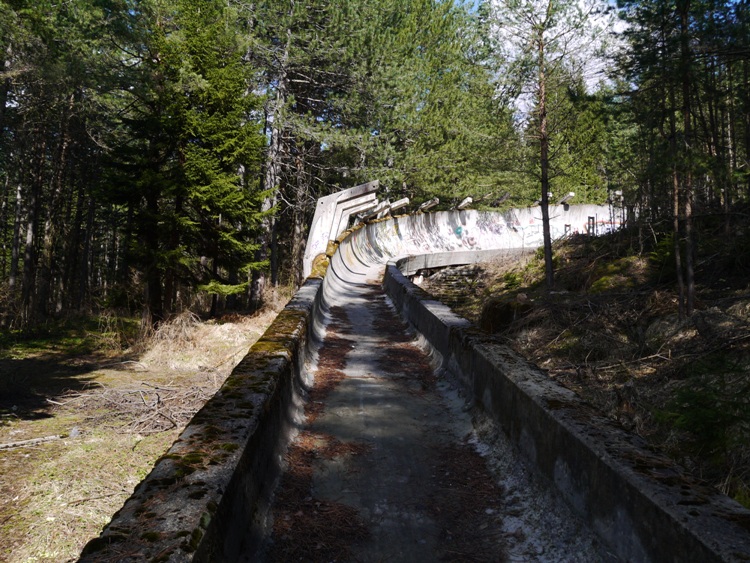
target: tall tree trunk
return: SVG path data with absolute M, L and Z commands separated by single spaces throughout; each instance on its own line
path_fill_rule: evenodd
M 135 204 L 131 202 L 128 206 L 124 231 L 121 244 L 121 257 L 115 277 L 116 282 L 122 284 L 126 284 L 130 281 L 129 277 L 132 260 L 131 252 L 132 242 L 135 232 L 136 213 Z
M 5 54 L 3 62 L 3 73 L 6 77 L 0 85 L 0 136 L 4 136 L 5 126 L 5 121 L 8 104 L 8 95 L 12 86 L 11 78 L 8 76 L 12 66 L 12 46 L 8 45 L 5 50 Z
M 537 37 L 538 63 L 539 72 L 538 79 L 538 97 L 540 152 L 541 180 L 541 204 L 543 227 L 544 259 L 545 265 L 545 276 L 547 289 L 554 289 L 554 275 L 549 210 L 549 146 L 546 91 L 547 81 L 545 62 L 545 39 L 541 29 Z
M 2 255 L 0 258 L 0 280 L 7 280 L 8 266 L 8 217 L 10 205 L 10 179 L 7 174 L 4 179 L 0 204 L 0 235 Z
M 32 188 L 32 193 L 29 202 L 29 210 L 26 223 L 26 234 L 24 247 L 23 268 L 23 276 L 21 288 L 21 293 L 22 313 L 24 324 L 31 322 L 31 306 L 35 288 L 36 260 L 35 246 L 36 230 L 36 219 L 38 211 L 38 202 L 39 196 L 37 192 L 38 188 Z
M 682 104 L 684 145 L 684 170 L 683 175 L 685 219 L 685 267 L 686 301 L 685 313 L 688 317 L 693 314 L 695 296 L 694 261 L 693 203 L 694 197 L 693 178 L 692 174 L 693 162 L 691 100 L 692 62 L 689 41 L 689 21 L 690 0 L 683 0 L 679 3 L 680 9 L 682 74 Z
M 275 221 L 271 211 L 277 204 L 277 193 L 280 182 L 283 152 L 282 145 L 283 141 L 282 135 L 285 124 L 283 114 L 287 103 L 288 89 L 288 76 L 289 50 L 291 46 L 292 30 L 286 29 L 286 41 L 280 61 L 275 95 L 270 111 L 266 112 L 266 122 L 270 124 L 271 131 L 269 145 L 265 161 L 265 172 L 263 178 L 263 189 L 268 193 L 263 202 L 261 210 L 265 215 L 262 221 L 258 249 L 255 256 L 256 262 L 266 262 L 273 248 L 273 234 L 275 230 Z M 266 273 L 260 269 L 253 272 L 250 290 L 250 308 L 256 310 L 261 307 L 266 281 Z M 276 260 L 277 256 L 273 256 L 271 260 Z
M 93 270 L 92 250 L 94 234 L 93 235 L 96 205 L 93 197 L 89 197 L 87 202 L 88 204 L 86 226 L 84 236 L 83 246 L 80 259 L 80 268 L 77 298 L 78 300 L 76 308 L 80 309 L 84 307 L 88 300 L 89 289 L 91 288 L 91 274 Z
M 675 163 L 672 170 L 673 192 L 673 238 L 676 278 L 678 289 L 678 315 L 681 320 L 685 315 L 685 285 L 683 273 L 682 259 L 680 217 L 681 213 L 680 184 L 677 168 Z
M 300 287 L 303 281 L 302 276 L 302 264 L 305 246 L 304 233 L 305 209 L 307 196 L 309 188 L 304 168 L 304 158 L 299 154 L 296 160 L 296 185 L 292 227 L 291 254 L 291 278 L 296 287 Z M 303 150 L 302 146 L 299 151 Z
M 64 307 L 72 308 L 77 310 L 81 308 L 82 296 L 80 289 L 80 281 L 77 277 L 81 275 L 80 260 L 80 248 L 83 225 L 84 202 L 83 187 L 82 181 L 78 186 L 76 197 L 74 198 L 75 210 L 73 217 L 69 234 L 66 238 L 66 267 L 64 273 L 65 287 L 69 289 L 63 298 Z
M 219 296 L 217 293 L 213 293 L 211 297 L 211 305 L 209 315 L 212 319 L 216 316 L 218 312 L 219 300 Z M 214 255 L 212 259 L 212 267 L 211 269 L 212 279 L 217 279 L 218 273 L 218 244 L 214 250 Z
M 143 229 L 143 240 L 147 255 L 145 276 L 146 280 L 146 308 L 143 319 L 146 324 L 154 327 L 164 320 L 164 315 L 162 293 L 162 282 L 161 269 L 159 265 L 159 257 L 160 251 L 159 247 L 158 204 L 158 196 L 154 188 L 146 193 L 146 206 L 148 215 L 145 219 Z
M 269 257 L 270 259 L 270 278 L 272 287 L 277 287 L 279 283 L 279 275 L 281 259 L 279 245 L 279 235 L 282 227 L 279 220 L 275 217 L 271 217 L 271 236 Z
M 673 224 L 673 242 L 676 278 L 678 289 L 678 315 L 681 320 L 685 315 L 685 286 L 682 261 L 682 250 L 681 217 L 682 209 L 680 193 L 680 182 L 678 168 L 678 160 L 676 120 L 675 114 L 676 108 L 674 88 L 670 86 L 669 90 L 670 102 L 669 115 L 670 137 L 670 153 L 672 164 L 672 202 Z
M 39 137 L 35 153 L 36 162 L 31 179 L 31 190 L 28 205 L 28 212 L 26 222 L 26 238 L 24 248 L 23 277 L 21 288 L 21 298 L 23 322 L 28 324 L 31 320 L 34 312 L 33 301 L 36 297 L 37 259 L 36 244 L 37 240 L 37 223 L 40 210 L 43 185 L 44 170 L 47 144 L 46 137 L 43 131 L 38 133 Z
M 15 210 L 13 229 L 13 233 L 11 243 L 11 259 L 9 277 L 8 279 L 10 296 L 13 297 L 16 290 L 18 273 L 19 269 L 21 232 L 22 216 L 22 185 L 19 179 L 16 189 Z
M 746 104 L 744 108 L 744 138 L 745 160 L 746 162 L 750 161 L 750 103 L 746 101 Z M 743 68 L 743 91 L 747 97 L 750 92 L 750 61 L 746 58 L 742 59 Z M 750 174 L 746 174 L 745 191 L 745 196 L 750 198 Z
M 8 273 L 7 244 L 7 236 L 8 218 L 10 203 L 10 176 L 7 170 L 5 172 L 4 184 L 2 196 L 2 212 L 0 212 L 0 224 L 2 228 L 0 235 L 2 242 L 2 264 L 0 269 L 2 273 L 2 279 L 5 280 Z M 5 119 L 7 108 L 8 93 L 11 87 L 11 82 L 10 78 L 5 78 L 0 85 L 0 145 L 4 137 L 5 125 Z M 10 70 L 11 64 L 11 46 L 9 45 L 6 50 L 6 57 L 4 57 L 3 68 L 6 74 Z
M 724 223 L 724 233 L 726 237 L 731 237 L 731 207 L 736 189 L 734 178 L 734 173 L 737 168 L 736 149 L 736 138 L 734 122 L 735 116 L 734 100 L 735 94 L 733 84 L 734 81 L 731 62 L 727 62 L 728 86 L 727 94 L 728 104 L 727 129 L 727 144 L 729 155 L 727 166 L 727 173 L 728 181 L 724 192 L 722 201 L 725 220 Z
M 53 165 L 54 169 L 51 183 L 50 198 L 47 207 L 47 215 L 42 236 L 42 248 L 40 254 L 37 308 L 37 314 L 42 317 L 48 314 L 49 299 L 53 281 L 53 271 L 55 266 L 58 238 L 58 230 L 60 226 L 60 212 L 64 190 L 64 173 L 67 165 L 68 149 L 70 142 L 70 124 L 75 98 L 71 93 L 61 125 L 62 132 L 61 139 Z
M 271 138 L 266 163 L 266 171 L 264 181 L 264 189 L 271 191 L 264 199 L 260 209 L 264 216 L 261 222 L 261 232 L 259 238 L 259 245 L 255 255 L 255 262 L 265 262 L 269 260 L 271 250 L 273 246 L 273 235 L 275 231 L 275 221 L 271 210 L 276 206 L 280 161 L 280 132 L 276 126 L 272 126 Z M 266 282 L 266 273 L 260 269 L 253 272 L 250 290 L 250 307 L 252 311 L 261 308 Z
M 167 316 L 175 312 L 175 304 L 177 292 L 177 274 L 176 267 L 170 263 L 165 270 L 164 293 L 164 311 Z M 180 231 L 177 224 L 173 224 L 171 231 L 167 249 L 170 254 L 179 247 L 180 239 Z M 179 218 L 183 210 L 183 198 L 180 193 L 175 197 L 174 210 L 175 218 Z

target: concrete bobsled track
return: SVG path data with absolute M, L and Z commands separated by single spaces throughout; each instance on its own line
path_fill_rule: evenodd
M 85 547 L 80 561 L 262 561 L 272 498 L 282 467 L 282 455 L 295 429 L 301 428 L 304 397 L 315 380 L 317 355 L 325 350 L 326 326 L 332 318 L 348 318 L 352 334 L 340 362 L 359 402 L 353 409 L 340 393 L 327 408 L 343 422 L 350 411 L 355 422 L 343 431 L 360 433 L 376 449 L 390 447 L 380 428 L 370 427 L 369 408 L 415 409 L 421 419 L 439 418 L 437 407 L 388 395 L 400 387 L 378 372 L 369 346 L 382 346 L 375 321 L 385 302 L 379 288 L 419 335 L 444 381 L 456 386 L 477 420 L 490 419 L 541 482 L 550 485 L 599 539 L 599 558 L 626 561 L 750 561 L 750 511 L 686 475 L 670 461 L 648 449 L 640 439 L 621 430 L 571 392 L 553 383 L 545 374 L 414 286 L 402 272 L 466 262 L 538 246 L 539 236 L 524 227 L 536 221 L 537 209 L 510 214 L 468 211 L 444 212 L 398 217 L 363 226 L 340 240 L 323 279 L 310 278 L 210 401 L 202 409 L 100 535 Z M 429 515 L 411 512 L 412 521 L 427 522 L 421 529 L 399 520 L 391 531 L 382 515 L 376 520 L 380 504 L 368 505 L 369 497 L 389 494 L 377 483 L 359 483 L 370 490 L 353 491 L 355 478 L 338 473 L 340 502 L 351 502 L 373 528 L 369 551 L 353 551 L 353 560 L 431 561 L 447 555 L 437 547 L 440 528 L 429 524 Z M 609 222 L 609 214 L 599 221 L 589 208 L 579 212 L 573 207 L 552 209 L 569 231 L 587 232 L 588 225 Z M 524 552 L 517 561 L 589 561 L 592 553 L 567 554 L 557 551 Z M 482 529 L 519 517 L 489 511 Z M 337 480 L 317 479 L 318 494 L 336 494 Z M 412 432 L 412 426 L 395 425 L 389 436 L 395 444 Z M 399 533 L 414 540 L 389 553 L 386 549 Z M 392 457 L 430 454 L 397 447 Z M 363 395 L 371 382 L 382 384 L 375 395 Z M 453 560 L 498 560 L 484 555 Z M 429 481 L 430 470 L 413 469 Z M 439 420 L 432 420 L 428 432 L 436 431 Z M 337 424 L 323 420 L 327 432 Z M 432 437 L 416 437 L 432 444 Z M 571 537 L 558 538 L 566 546 Z M 446 427 L 464 422 L 448 421 Z

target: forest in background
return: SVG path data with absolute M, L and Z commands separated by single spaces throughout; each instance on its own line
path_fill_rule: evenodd
M 0 0 L 0 327 L 23 330 L 60 316 L 109 310 L 143 313 L 144 324 L 154 325 L 188 308 L 213 315 L 229 309 L 258 309 L 268 286 L 299 284 L 306 231 L 318 197 L 377 178 L 391 199 L 407 196 L 416 204 L 436 196 L 447 209 L 469 194 L 481 208 L 496 209 L 550 203 L 573 191 L 576 203 L 612 202 L 632 207 L 648 233 L 672 246 L 681 314 L 690 315 L 694 306 L 694 255 L 703 217 L 721 217 L 727 236 L 735 236 L 732 219 L 745 212 L 750 194 L 750 7 L 746 1 L 649 0 L 637 1 L 495 0 L 468 3 L 444 0 L 64 0 Z

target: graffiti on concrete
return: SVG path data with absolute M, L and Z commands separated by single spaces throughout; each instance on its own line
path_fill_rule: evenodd
M 464 210 L 425 213 L 419 212 L 367 225 L 367 234 L 357 244 L 357 251 L 381 257 L 437 252 L 472 251 L 494 248 L 537 248 L 543 245 L 543 221 L 540 207 L 514 208 L 503 212 Z M 309 276 L 313 261 L 319 253 L 326 252 L 330 242 L 343 231 L 352 213 L 374 202 L 377 183 L 373 182 L 321 198 L 309 236 L 304 259 L 304 274 Z M 600 205 L 550 205 L 549 210 L 551 239 L 577 234 L 601 235 L 621 228 L 622 224 L 611 207 Z

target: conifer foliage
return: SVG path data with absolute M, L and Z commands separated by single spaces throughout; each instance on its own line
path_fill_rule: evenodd
M 54 315 L 112 306 L 143 311 L 145 322 L 156 323 L 189 306 L 215 314 L 222 308 L 259 306 L 265 284 L 298 283 L 306 232 L 316 198 L 360 182 L 379 178 L 394 196 L 407 195 L 417 199 L 439 194 L 450 204 L 479 183 L 487 192 L 502 179 L 506 142 L 511 131 L 510 115 L 494 98 L 488 55 L 481 55 L 479 27 L 470 6 L 433 0 L 384 1 L 364 0 L 268 0 L 252 3 L 230 0 L 75 0 L 65 2 L 2 0 L 0 6 L 2 69 L 0 88 L 0 315 L 5 327 L 27 327 Z
M 645 219 L 671 222 L 684 315 L 692 311 L 694 216 L 711 212 L 723 213 L 727 233 L 732 233 L 732 211 L 749 196 L 748 8 L 741 2 L 622 0 L 622 53 L 610 49 L 612 3 L 592 0 L 576 3 L 553 0 L 258 0 L 0 0 L 0 327 L 24 328 L 58 315 L 114 307 L 143 312 L 144 321 L 154 324 L 188 307 L 216 315 L 224 309 L 260 307 L 267 285 L 298 285 L 307 230 L 317 198 L 368 180 L 380 179 L 385 198 L 410 197 L 415 204 L 437 195 L 446 209 L 470 194 L 478 206 L 521 206 L 575 192 L 577 203 L 611 201 L 617 193 Z

